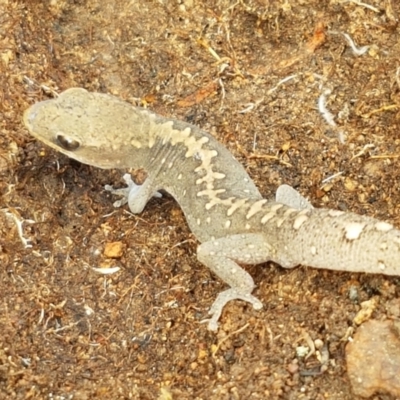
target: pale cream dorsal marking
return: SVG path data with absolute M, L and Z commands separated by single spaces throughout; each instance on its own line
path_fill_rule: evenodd
M 316 255 L 317 254 L 317 250 L 315 246 L 311 246 L 310 250 L 312 255 Z
M 293 208 L 287 208 L 289 209 L 285 210 L 282 217 L 278 219 L 276 227 L 277 226 L 279 229 L 282 225 L 287 219 L 289 217 L 293 214 L 296 213 L 298 213 L 298 210 Z
M 295 219 L 293 225 L 293 229 L 298 230 L 309 218 L 307 215 L 299 213 L 297 217 Z
M 276 217 L 276 213 L 274 212 L 270 212 L 268 213 L 264 216 L 263 216 L 261 220 L 261 224 L 265 224 L 273 218 Z
M 254 203 L 253 203 L 248 212 L 246 216 L 247 221 L 249 219 L 259 212 L 261 212 L 263 209 L 263 205 L 267 203 L 268 202 L 266 199 L 262 199 L 262 200 L 257 201 Z
M 366 224 L 365 223 L 351 222 L 353 223 L 348 223 L 345 227 L 345 235 L 346 239 L 350 240 L 354 240 L 358 239 L 364 228 Z
M 245 203 L 249 200 L 245 198 L 243 199 L 237 199 L 231 206 L 228 210 L 227 212 L 227 216 L 229 216 L 233 215 L 234 212 L 245 204 Z
M 295 213 L 298 213 L 298 210 L 293 208 L 291 208 L 287 209 L 284 213 L 284 216 L 285 218 L 290 216 Z
M 329 210 L 328 215 L 332 217 L 338 217 L 344 214 L 344 212 L 339 210 Z
M 276 225 L 279 229 L 280 228 L 286 219 L 286 218 L 283 217 L 283 218 L 278 219 L 276 223 Z
M 142 147 L 142 143 L 139 141 L 135 139 L 132 139 L 130 143 L 131 143 L 132 146 L 138 149 L 140 149 Z
M 284 205 L 279 203 L 276 203 L 278 204 L 273 204 L 275 205 L 271 206 L 270 211 L 277 213 L 275 212 L 277 211 L 283 207 L 284 207 Z
M 388 231 L 394 228 L 391 224 L 381 221 L 375 223 L 375 229 L 379 231 L 384 232 Z
M 301 216 L 304 215 L 309 216 L 311 212 L 311 210 L 309 209 L 305 209 L 301 210 L 300 212 L 298 212 L 297 216 Z

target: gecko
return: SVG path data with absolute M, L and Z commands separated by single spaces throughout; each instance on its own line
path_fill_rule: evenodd
M 127 204 L 134 215 L 142 212 L 147 202 L 162 190 L 172 195 L 183 211 L 190 230 L 198 240 L 197 259 L 230 287 L 217 295 L 209 311 L 208 328 L 215 332 L 224 307 L 229 301 L 237 299 L 250 303 L 257 310 L 262 309 L 263 303 L 252 294 L 255 284 L 251 276 L 241 265 L 258 264 L 272 261 L 287 269 L 302 265 L 323 269 L 393 275 L 400 275 L 400 231 L 390 223 L 349 212 L 314 207 L 294 189 L 287 185 L 279 186 L 274 199 L 265 199 L 243 167 L 228 150 L 210 134 L 196 126 L 185 122 L 160 116 L 144 108 L 136 107 L 112 95 L 86 91 L 82 88 L 69 88 L 56 98 L 36 103 L 26 110 L 23 118 L 25 126 L 33 136 L 47 145 L 80 162 L 104 169 L 144 169 L 148 176 L 142 185 L 136 185 L 128 174 L 124 177 L 129 187 L 113 191 L 123 197 L 116 205 Z

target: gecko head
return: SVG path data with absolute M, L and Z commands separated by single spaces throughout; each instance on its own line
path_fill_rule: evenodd
M 126 140 L 118 140 L 123 130 L 122 124 L 126 123 L 126 119 L 117 117 L 118 110 L 111 114 L 109 105 L 111 97 L 97 93 L 92 93 L 80 88 L 73 88 L 65 91 L 58 97 L 54 99 L 40 102 L 35 104 L 25 111 L 23 120 L 26 127 L 33 136 L 51 147 L 72 158 L 84 163 L 102 168 L 116 168 L 125 166 L 124 154 L 127 150 Z M 133 108 L 128 104 L 116 99 L 117 107 L 126 111 Z

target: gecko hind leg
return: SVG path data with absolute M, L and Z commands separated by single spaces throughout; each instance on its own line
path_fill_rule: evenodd
M 314 208 L 310 202 L 305 198 L 296 190 L 287 184 L 282 184 L 284 185 L 279 186 L 276 192 L 276 203 L 282 203 L 290 207 L 297 209 L 312 209 Z
M 208 329 L 214 331 L 218 330 L 218 321 L 224 307 L 229 301 L 237 299 L 251 303 L 255 309 L 262 309 L 262 303 L 256 297 L 251 294 L 255 286 L 253 279 L 238 263 L 249 264 L 258 264 L 270 260 L 274 252 L 263 234 L 237 234 L 202 243 L 197 250 L 197 254 L 198 260 L 208 267 L 219 277 L 231 287 L 220 293 L 212 305 L 209 311 L 210 317 L 208 325 Z

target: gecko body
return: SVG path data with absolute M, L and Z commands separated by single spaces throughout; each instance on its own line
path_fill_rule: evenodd
M 58 98 L 37 103 L 24 112 L 24 122 L 31 134 L 41 141 L 76 160 L 101 168 L 143 168 L 149 175 L 142 186 L 132 185 L 124 192 L 130 209 L 134 213 L 140 213 L 150 198 L 160 190 L 165 190 L 174 197 L 182 209 L 191 230 L 200 243 L 197 250 L 198 259 L 231 287 L 219 294 L 210 310 L 209 329 L 216 330 L 224 305 L 231 300 L 240 299 L 249 302 L 258 310 L 263 305 L 252 293 L 254 286 L 253 278 L 238 264 L 256 264 L 273 261 L 288 269 L 300 264 L 325 269 L 400 275 L 400 232 L 389 223 L 351 213 L 326 209 L 315 209 L 293 189 L 285 185 L 278 189 L 275 200 L 264 199 L 242 166 L 225 147 L 206 132 L 197 127 L 181 121 L 165 118 L 106 94 L 92 93 L 80 88 L 65 90 Z

